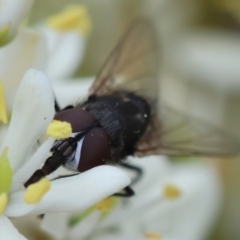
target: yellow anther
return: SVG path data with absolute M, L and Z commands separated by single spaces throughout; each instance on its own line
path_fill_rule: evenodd
M 0 217 L 2 215 L 7 205 L 8 201 L 8 197 L 7 193 L 4 193 L 0 194 Z
M 7 154 L 8 154 L 8 150 L 9 149 L 5 148 L 2 153 L 0 157 L 0 194 L 6 192 L 8 192 L 10 189 L 11 184 L 12 180 L 12 171 L 9 160 Z
M 169 200 L 177 199 L 181 194 L 181 193 L 180 189 L 176 186 L 172 184 L 168 184 L 164 186 L 163 193 L 164 197 Z
M 11 23 L 7 23 L 7 24 L 1 27 L 0 30 L 0 46 L 2 46 L 8 43 L 11 39 L 9 38 L 10 24 Z
M 30 204 L 35 204 L 39 202 L 45 194 L 45 193 L 49 191 L 51 185 L 49 180 L 45 178 L 42 178 L 42 179 L 35 183 L 28 186 L 26 191 L 23 197 L 25 203 Z
M 47 129 L 47 134 L 55 139 L 59 139 L 66 138 L 71 137 L 69 136 L 73 133 L 72 132 L 71 124 L 67 122 L 57 121 L 59 120 L 53 120 L 49 125 Z
M 1 122 L 6 123 L 8 122 L 7 117 L 6 103 L 5 102 L 4 93 L 3 84 L 1 80 L 0 81 L 0 122 L 3 121 Z
M 160 240 L 161 239 L 161 235 L 157 233 L 149 232 L 145 232 L 144 235 L 145 238 L 149 240 Z
M 84 6 L 75 4 L 76 5 L 71 5 L 69 6 L 61 12 L 47 19 L 46 24 L 51 28 L 55 29 L 59 31 L 64 31 L 75 30 L 81 32 L 84 36 L 88 35 L 91 29 L 90 17 L 89 17 L 87 9 Z
M 101 201 L 95 205 L 97 210 L 101 211 L 102 212 L 108 212 L 112 210 L 116 203 L 116 198 L 114 197 L 110 197 L 106 198 Z

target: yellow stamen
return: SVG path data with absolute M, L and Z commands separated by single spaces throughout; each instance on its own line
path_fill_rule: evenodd
M 7 23 L 7 24 L 1 27 L 0 30 L 0 46 L 2 46 L 8 43 L 11 39 L 9 38 L 10 24 L 11 23 Z
M 49 125 L 47 129 L 47 134 L 52 137 L 56 139 L 60 139 L 70 137 L 70 136 L 72 133 L 72 131 L 71 124 L 67 122 L 57 121 L 59 120 L 53 120 Z
M 144 235 L 145 238 L 151 240 L 160 240 L 161 239 L 161 235 L 157 233 L 149 232 L 145 232 Z
M 176 186 L 171 184 L 168 184 L 164 186 L 163 193 L 164 197 L 169 200 L 173 200 L 178 198 L 181 194 L 181 193 L 180 189 Z
M 97 210 L 101 211 L 102 212 L 108 212 L 112 210 L 115 205 L 116 201 L 116 198 L 114 197 L 109 197 L 107 198 L 106 198 L 101 201 L 95 205 Z
M 12 180 L 12 174 L 13 174 L 9 160 L 7 155 L 8 153 L 8 148 L 5 148 L 3 151 L 1 156 L 0 157 L 0 194 L 6 192 L 8 192 L 10 189 L 11 184 Z
M 8 202 L 8 198 L 7 193 L 4 193 L 0 194 L 0 217 L 2 215 L 6 207 Z
M 6 103 L 5 102 L 4 93 L 3 84 L 1 80 L 0 81 L 0 122 L 3 121 L 1 122 L 6 123 L 8 122 L 7 117 Z
M 71 5 L 69 6 L 61 12 L 47 19 L 46 24 L 50 27 L 56 30 L 60 31 L 64 31 L 75 30 L 81 32 L 85 37 L 89 34 L 91 27 L 90 18 L 87 10 L 84 6 L 75 4 L 76 5 Z
M 35 204 L 39 202 L 45 194 L 45 193 L 49 191 L 51 185 L 49 180 L 45 178 L 42 178 L 42 179 L 35 183 L 28 186 L 26 191 L 23 197 L 25 203 L 30 204 Z

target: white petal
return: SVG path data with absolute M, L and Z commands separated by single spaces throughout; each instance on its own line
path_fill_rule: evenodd
M 8 24 L 9 24 L 10 30 L 8 35 L 9 39 L 15 34 L 20 24 L 21 24 L 25 17 L 33 2 L 32 0 L 1 0 L 0 9 L 0 29 Z
M 0 78 L 2 79 L 6 93 L 6 97 L 7 105 L 8 109 L 11 110 L 16 92 L 20 82 L 25 72 L 30 68 L 34 68 L 40 70 L 44 70 L 46 62 L 47 54 L 47 47 L 45 38 L 38 32 L 34 30 L 25 29 L 25 30 L 20 31 L 16 38 L 12 42 L 1 49 L 0 54 Z
M 93 205 L 103 199 L 119 191 L 130 184 L 130 178 L 120 169 L 110 166 L 100 166 L 73 177 L 64 178 L 53 181 L 51 188 L 42 199 L 40 203 L 35 206 L 25 204 L 22 199 L 23 191 L 21 191 L 11 194 L 11 199 L 10 203 L 5 211 L 6 215 L 14 217 L 28 214 L 29 215 L 37 215 L 42 213 L 69 212 L 81 211 Z
M 10 148 L 8 154 L 12 168 L 14 171 L 20 167 L 26 159 L 33 146 L 39 137 L 43 134 L 54 115 L 54 98 L 52 89 L 51 85 L 49 81 L 44 74 L 40 71 L 33 70 L 29 70 L 25 75 L 20 85 L 15 99 L 10 126 L 1 150 L 6 147 Z
M 77 79 L 54 81 L 52 82 L 55 94 L 57 101 L 61 107 L 62 108 L 68 105 L 76 105 L 76 103 L 82 101 L 87 96 L 88 92 L 89 89 L 94 79 L 94 77 L 88 77 L 90 78 Z
M 240 75 L 240 64 L 239 60 L 240 48 L 240 37 L 239 33 L 233 33 L 221 31 L 211 31 L 212 32 L 207 31 L 185 34 L 183 38 L 178 38 L 175 46 L 171 46 L 171 51 L 170 55 L 172 63 L 176 68 L 182 72 L 184 76 L 189 75 L 194 80 L 200 80 L 201 84 L 206 83 L 212 85 L 213 89 L 220 88 L 226 91 L 226 89 L 239 89 L 240 85 L 239 81 Z
M 215 220 L 221 205 L 221 190 L 218 176 L 213 168 L 204 162 L 198 162 L 175 164 L 169 163 L 167 174 L 163 174 L 163 178 L 153 174 L 152 179 L 145 191 L 140 193 L 135 189 L 136 196 L 128 200 L 128 204 L 123 205 L 114 210 L 107 219 L 101 223 L 100 228 L 101 229 L 117 226 L 122 228 L 122 232 L 139 232 L 143 230 L 169 235 L 178 236 L 184 239 L 205 239 Z M 182 194 L 178 199 L 172 200 L 167 200 L 161 197 L 161 190 L 167 184 L 173 184 L 180 189 Z M 156 168 L 156 173 L 158 169 L 161 174 L 160 169 Z M 158 166 L 152 161 L 153 165 Z M 143 177 L 143 182 L 145 181 Z
M 41 228 L 42 229 L 56 239 L 66 239 L 66 235 L 68 231 L 68 227 L 69 213 L 49 213 L 45 215 L 42 221 Z
M 84 53 L 85 47 L 85 39 L 79 32 L 75 31 L 66 31 L 64 32 L 56 31 L 47 27 L 41 27 L 40 30 L 45 34 L 48 44 L 50 55 L 47 64 L 47 75 L 52 79 L 67 78 L 73 75 L 78 67 L 79 67 L 82 61 Z
M 173 170 L 172 173 L 157 185 L 155 191 L 159 193 L 159 197 L 155 196 L 155 199 L 159 199 L 158 201 L 148 207 L 144 206 L 138 210 L 133 208 L 134 211 L 129 211 L 129 217 L 124 216 L 127 221 L 123 221 L 123 218 L 119 219 L 119 223 L 123 223 L 125 231 L 130 231 L 129 227 L 138 231 L 144 228 L 145 229 L 151 232 L 158 232 L 180 236 L 184 239 L 197 239 L 195 240 L 205 239 L 215 220 L 220 208 L 221 200 L 221 193 L 220 184 L 216 172 L 207 164 L 200 162 L 193 162 L 195 163 L 177 164 L 172 166 Z M 160 198 L 160 183 L 162 187 L 166 184 L 173 184 L 179 188 L 182 194 L 178 199 L 172 200 L 165 200 Z M 149 201 L 153 197 L 152 192 L 153 188 L 152 187 L 144 193 L 149 197 Z M 135 221 L 136 215 L 138 220 L 139 221 Z M 132 204 L 134 207 L 134 202 Z
M 176 234 L 187 237 L 191 239 L 205 239 L 209 233 L 219 213 L 222 202 L 222 197 L 221 186 L 217 172 L 211 165 L 203 162 L 198 162 L 190 164 L 180 165 L 172 175 L 172 177 L 166 181 L 174 184 L 180 188 L 182 192 L 182 198 L 165 207 L 170 214 L 165 216 L 165 221 L 168 232 L 170 230 Z M 190 224 L 192 228 L 189 228 Z
M 36 171 L 46 159 L 48 155 L 49 151 L 53 144 L 53 143 L 55 140 L 51 138 L 48 138 L 34 154 L 21 168 L 17 170 L 13 177 L 11 191 L 15 191 L 22 187 L 24 182 L 25 182 L 30 178 L 34 171 Z
M 92 213 L 82 221 L 70 229 L 69 232 L 68 237 L 70 237 L 70 239 L 86 239 L 94 230 L 99 222 L 100 216 L 101 216 L 101 212 L 99 211 L 95 211 Z
M 0 229 L 1 239 L 8 240 L 28 240 L 24 237 L 23 237 L 13 225 L 9 219 L 5 216 L 1 216 L 0 219 Z

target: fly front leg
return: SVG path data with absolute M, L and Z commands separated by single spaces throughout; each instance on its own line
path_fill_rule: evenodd
M 30 185 L 37 182 L 42 178 L 50 174 L 59 168 L 65 161 L 65 160 L 61 154 L 57 152 L 54 152 L 52 156 L 47 159 L 42 168 L 35 171 L 32 176 L 28 179 L 24 185 L 25 189 L 26 188 Z

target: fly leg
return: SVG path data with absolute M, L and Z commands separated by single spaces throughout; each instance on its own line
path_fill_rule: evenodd
M 139 181 L 143 174 L 143 170 L 141 168 L 128 163 L 120 163 L 120 167 L 121 166 L 134 172 L 136 175 L 132 181 L 132 184 L 134 184 Z M 125 192 L 116 193 L 112 196 L 125 197 L 130 197 L 134 195 L 134 190 L 129 186 L 128 186 L 123 189 L 124 191 Z
M 120 167 L 121 166 L 134 172 L 135 173 L 135 177 L 133 178 L 132 183 L 133 184 L 137 183 L 139 181 L 143 174 L 143 170 L 141 168 L 128 163 L 122 163 L 124 162 L 120 163 Z
M 123 189 L 124 191 L 125 192 L 121 192 L 113 194 L 112 196 L 125 197 L 130 197 L 134 195 L 134 193 L 133 189 L 129 186 L 128 186 Z
M 35 171 L 32 176 L 28 179 L 24 185 L 25 189 L 26 188 L 30 185 L 38 181 L 45 176 L 50 174 L 59 168 L 65 161 L 65 160 L 61 154 L 60 155 L 58 151 L 54 152 L 52 156 L 47 159 L 42 168 Z
M 54 102 L 54 107 L 56 112 L 59 112 L 65 110 L 74 108 L 74 106 L 73 105 L 69 105 L 62 109 L 61 109 L 59 104 L 58 103 L 56 99 Z
M 62 175 L 59 176 L 53 179 L 52 180 L 52 181 L 63 178 L 72 177 L 80 174 L 81 173 L 76 173 L 76 174 Z

